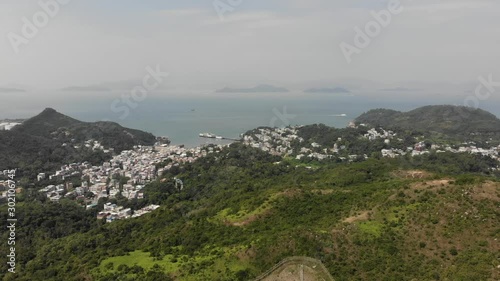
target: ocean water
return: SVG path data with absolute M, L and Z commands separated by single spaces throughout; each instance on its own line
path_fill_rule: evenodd
M 122 95 L 117 92 L 106 93 L 59 93 L 57 97 L 46 98 L 44 92 L 37 95 L 43 98 L 27 107 L 25 100 L 18 97 L 9 102 L 2 112 L 5 117 L 30 117 L 36 115 L 46 107 L 51 107 L 65 114 L 80 120 L 91 122 L 104 120 L 117 122 L 124 126 L 150 132 L 158 136 L 168 136 L 174 144 L 184 144 L 189 147 L 205 143 L 228 143 L 224 141 L 199 138 L 199 133 L 212 133 L 230 138 L 237 138 L 246 131 L 262 126 L 272 126 L 281 127 L 289 125 L 304 125 L 321 123 L 338 128 L 344 127 L 362 113 L 375 108 L 386 108 L 405 111 L 426 105 L 439 104 L 463 104 L 463 97 L 452 99 L 429 95 L 423 97 L 419 95 L 383 97 L 377 94 L 351 95 L 319 94 L 289 93 L 227 94 L 185 95 L 168 96 L 161 93 L 155 93 L 137 104 L 137 108 L 129 108 L 130 112 L 125 118 L 121 118 L 121 112 L 114 112 L 111 108 L 111 103 Z M 480 107 L 500 116 L 500 105 L 493 102 L 483 102 Z
M 188 146 L 194 146 L 205 143 L 226 143 L 226 142 L 199 138 L 199 133 L 212 133 L 230 138 L 236 138 L 247 131 L 262 126 L 270 126 L 283 127 L 289 125 L 304 125 L 321 123 L 331 126 L 341 128 L 346 127 L 348 123 L 364 112 L 374 108 L 395 108 L 401 110 L 407 110 L 420 106 L 414 102 L 391 104 L 386 101 L 369 100 L 354 96 L 327 96 L 323 95 L 311 96 L 293 96 L 257 94 L 251 97 L 233 96 L 185 98 L 180 97 L 170 98 L 155 98 L 147 99 L 134 109 L 124 119 L 120 119 L 120 113 L 115 113 L 108 107 L 94 106 L 92 111 L 86 112 L 74 112 L 73 116 L 79 119 L 88 121 L 103 120 L 115 121 L 127 127 L 135 128 L 150 132 L 158 136 L 167 136 L 171 139 L 173 144 L 184 144 Z

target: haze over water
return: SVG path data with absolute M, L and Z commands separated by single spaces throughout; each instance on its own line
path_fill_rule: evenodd
M 120 119 L 121 112 L 113 112 L 110 107 L 113 100 L 120 97 L 121 93 L 107 92 L 96 97 L 96 93 L 82 93 L 79 99 L 75 99 L 75 93 L 59 93 L 59 99 L 43 100 L 31 105 L 11 103 L 19 113 L 14 116 L 10 114 L 8 108 L 3 109 L 0 118 L 13 117 L 30 117 L 36 115 L 46 107 L 51 107 L 65 114 L 80 120 L 90 122 L 103 120 L 117 122 L 124 126 L 150 132 L 158 136 L 168 136 L 174 144 L 182 144 L 192 146 L 215 141 L 199 138 L 197 134 L 207 132 L 231 138 L 238 138 L 241 133 L 262 126 L 306 125 L 320 123 L 335 127 L 344 127 L 362 113 L 375 108 L 386 108 L 405 111 L 421 106 L 438 103 L 463 105 L 463 98 L 441 100 L 415 97 L 411 99 L 405 96 L 385 98 L 354 95 L 289 93 L 261 93 L 248 95 L 240 94 L 208 94 L 195 97 L 178 95 L 174 97 L 154 94 L 138 104 L 137 108 L 131 110 L 126 118 Z M 499 107 L 494 103 L 482 103 L 480 107 L 500 116 Z M 222 140 L 215 143 L 227 143 Z M 345 113 L 347 116 L 337 116 Z

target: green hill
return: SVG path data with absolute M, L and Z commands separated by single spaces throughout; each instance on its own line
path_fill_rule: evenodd
M 125 128 L 116 123 L 110 122 L 101 122 L 91 123 L 79 121 L 58 112 L 53 109 L 47 108 L 38 115 L 27 120 L 9 131 L 0 131 L 0 170 L 11 168 L 18 168 L 21 175 L 33 178 L 38 172 L 48 172 L 64 164 L 86 160 L 97 163 L 101 162 L 107 157 L 102 152 L 84 148 L 83 142 L 92 139 L 100 142 L 105 148 L 112 148 L 118 153 L 126 149 L 130 149 L 135 145 L 153 145 L 156 137 L 151 134 L 137 130 Z M 78 145 L 80 149 L 73 148 Z
M 18 126 L 13 128 L 13 131 L 23 132 L 28 134 L 33 135 L 49 137 L 51 133 L 55 131 L 60 128 L 83 124 L 83 122 L 77 120 L 59 113 L 53 109 L 47 108 L 36 116 L 26 120 L 22 124 Z
M 96 218 L 98 208 L 87 210 L 64 197 L 59 203 L 43 202 L 36 190 L 28 188 L 16 197 L 16 216 L 19 226 L 16 230 L 17 275 L 6 274 L 7 263 L 0 265 L 0 279 L 26 281 L 51 280 L 58 281 L 117 280 L 132 281 L 253 280 L 257 277 L 291 281 L 301 276 L 312 279 L 332 276 L 334 280 L 402 280 L 487 281 L 500 280 L 500 230 L 499 223 L 500 185 L 497 160 L 474 154 L 431 151 L 427 154 L 394 158 L 372 157 L 351 162 L 316 162 L 308 166 L 292 157 L 282 158 L 239 143 L 234 143 L 220 152 L 212 153 L 193 162 L 175 166 L 144 188 L 144 199 L 123 201 L 124 208 L 157 204 L 162 206 L 150 214 L 107 224 Z M 120 133 L 133 135 L 132 140 L 141 139 L 141 135 L 112 123 L 84 123 L 50 110 L 46 111 L 4 136 L 13 158 L 17 151 L 27 167 L 49 167 L 52 162 L 67 161 L 76 157 L 87 159 L 92 155 L 79 154 L 67 147 L 54 146 L 62 141 L 93 136 L 105 137 Z M 422 108 L 406 113 L 388 110 L 373 110 L 363 115 L 358 122 L 374 120 L 389 129 L 393 118 L 395 127 L 411 131 L 427 127 L 441 134 L 453 136 L 461 133 L 442 126 L 449 123 L 473 130 L 472 124 L 479 126 L 484 134 L 495 133 L 497 118 L 484 111 L 467 109 L 470 119 L 462 124 L 453 123 L 460 108 L 443 106 Z M 323 125 L 303 126 L 298 133 L 302 137 L 329 147 L 341 138 L 348 153 L 360 154 L 380 151 L 381 147 L 357 140 L 366 127 L 337 130 Z M 174 179 L 182 179 L 184 188 L 180 191 L 176 188 Z M 0 220 L 7 220 L 7 208 L 0 208 Z M 291 257 L 303 257 L 298 261 L 279 263 Z M 0 247 L 0 256 L 8 255 L 8 247 Z M 0 232 L 0 239 L 7 240 L 9 233 Z M 310 257 L 320 262 L 306 264 Z M 100 200 L 98 205 L 102 208 L 105 201 Z
M 118 151 L 129 149 L 134 145 L 142 144 L 143 145 L 151 145 L 155 143 L 155 138 L 152 134 L 133 129 L 125 128 L 114 122 L 98 122 L 92 123 L 82 122 L 62 114 L 50 108 L 46 108 L 43 112 L 36 116 L 27 120 L 20 125 L 13 128 L 13 132 L 19 132 L 35 136 L 61 140 L 69 140 L 73 139 L 77 142 L 92 139 L 99 141 L 106 147 L 112 147 Z
M 402 112 L 386 109 L 379 109 L 371 110 L 359 116 L 355 121 L 357 124 L 362 123 L 374 126 L 381 126 L 385 128 L 397 128 L 409 130 L 430 131 L 446 134 L 453 135 L 488 134 L 500 134 L 500 121 L 495 115 L 483 110 L 460 106 L 440 105 L 438 106 L 426 106 L 407 112 Z
M 74 219 L 78 221 L 92 221 L 96 211 L 82 211 L 80 207 L 58 214 L 46 215 L 46 207 L 19 206 L 19 223 L 23 226 L 18 233 L 20 271 L 15 280 L 252 280 L 287 257 L 304 256 L 320 260 L 335 280 L 497 280 L 500 276 L 497 268 L 500 250 L 498 225 L 500 184 L 496 179 L 477 175 L 462 175 L 470 172 L 468 166 L 456 165 L 461 162 L 474 161 L 474 157 L 466 154 L 453 157 L 447 154 L 429 155 L 434 161 L 404 159 L 373 159 L 359 163 L 327 165 L 309 169 L 258 150 L 235 144 L 219 153 L 211 155 L 170 171 L 163 179 L 146 186 L 146 202 L 163 205 L 157 211 L 139 218 L 104 224 L 97 222 L 83 225 L 70 223 Z M 173 177 L 183 179 L 185 189 L 180 192 L 176 191 Z M 438 173 L 443 166 L 448 167 L 453 173 Z M 5 209 L 0 209 L 0 219 L 6 219 Z M 61 230 L 59 221 L 63 218 L 67 227 Z M 7 255 L 3 246 L 0 255 Z

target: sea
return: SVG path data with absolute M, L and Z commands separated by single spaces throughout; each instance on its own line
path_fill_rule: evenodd
M 384 108 L 406 111 L 425 105 L 438 104 L 463 104 L 463 98 L 422 98 L 418 96 L 384 97 L 373 95 L 353 95 L 286 93 L 226 94 L 164 96 L 160 94 L 152 95 L 141 101 L 134 102 L 132 107 L 120 101 L 120 106 L 126 106 L 129 112 L 125 115 L 110 108 L 113 101 L 121 99 L 119 94 L 107 93 L 95 96 L 95 93 L 81 94 L 75 97 L 75 93 L 68 93 L 64 97 L 57 99 L 46 99 L 23 109 L 23 102 L 18 100 L 17 112 L 22 112 L 29 117 L 35 115 L 46 107 L 51 107 L 62 113 L 83 121 L 109 121 L 118 122 L 123 126 L 150 132 L 157 136 L 168 136 L 173 144 L 191 147 L 211 143 L 227 144 L 228 141 L 200 138 L 199 133 L 211 133 L 228 138 L 239 138 L 241 134 L 258 127 L 266 126 L 279 127 L 294 125 L 323 124 L 339 128 L 344 128 L 359 115 L 371 109 Z M 481 107 L 499 116 L 499 108 L 497 104 L 483 103 Z M 24 117 L 17 114 L 12 114 L 6 117 Z

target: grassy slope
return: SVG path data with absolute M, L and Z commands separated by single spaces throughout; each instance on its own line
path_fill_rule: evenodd
M 108 258 L 101 263 L 101 268 L 110 262 L 132 266 L 136 263 L 148 269 L 155 263 L 161 265 L 168 272 L 178 276 L 182 268 L 201 267 L 203 260 L 210 264 L 203 270 L 197 270 L 185 276 L 180 276 L 178 280 L 205 280 L 209 277 L 219 276 L 226 268 L 233 272 L 246 268 L 263 268 L 259 264 L 269 265 L 287 255 L 306 254 L 323 259 L 336 280 L 347 280 L 358 277 L 363 280 L 386 279 L 410 280 L 417 277 L 421 280 L 437 280 L 438 275 L 443 280 L 494 280 L 499 277 L 494 262 L 500 249 L 498 238 L 497 212 L 494 205 L 499 203 L 500 184 L 488 182 L 462 186 L 447 180 L 437 180 L 423 179 L 400 182 L 400 179 L 391 179 L 386 184 L 396 183 L 400 187 L 391 187 L 368 195 L 364 208 L 355 205 L 350 210 L 340 202 L 339 213 L 335 212 L 336 208 L 326 203 L 335 201 L 340 196 L 347 194 L 345 205 L 350 204 L 349 197 L 355 197 L 358 192 L 352 188 L 342 188 L 326 194 L 327 189 L 315 190 L 306 188 L 289 193 L 291 197 L 278 204 L 269 218 L 261 218 L 258 223 L 265 224 L 265 220 L 283 219 L 291 227 L 267 236 L 255 234 L 256 241 L 242 239 L 235 244 L 242 247 L 240 251 L 230 248 L 219 248 L 223 255 L 209 255 L 214 249 L 201 250 L 193 257 L 179 257 L 172 263 L 172 255 L 165 256 L 163 260 L 154 262 L 147 253 L 133 252 L 131 256 Z M 286 209 L 304 205 L 306 209 L 299 208 L 292 216 Z M 274 240 L 276 244 L 272 245 L 259 244 L 259 240 Z M 255 251 L 259 251 L 259 258 L 266 261 L 254 261 Z M 367 217 L 357 216 L 365 210 L 369 211 Z M 303 204 L 311 201 L 326 202 L 323 204 Z M 236 226 L 232 223 L 229 227 L 245 227 L 256 229 L 251 226 Z M 350 218 L 356 218 L 350 223 L 342 222 Z M 303 247 L 297 243 L 304 243 L 312 248 Z M 225 223 L 233 218 L 228 214 Z M 349 211 L 342 214 L 342 208 Z M 287 238 L 283 233 L 291 233 Z M 293 223 L 297 219 L 302 223 Z M 218 212 L 217 217 L 223 216 Z

